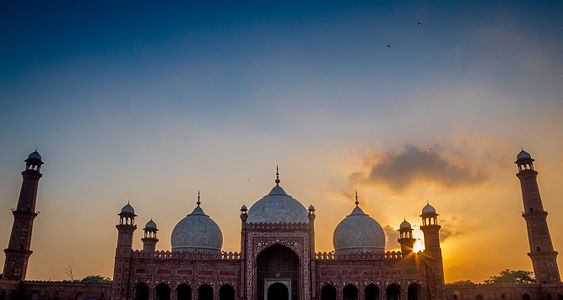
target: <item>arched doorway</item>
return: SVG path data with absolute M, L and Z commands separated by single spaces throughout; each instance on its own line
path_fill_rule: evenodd
M 390 285 L 386 288 L 387 300 L 400 300 L 400 286 L 394 283 Z
M 161 283 L 155 287 L 155 299 L 158 300 L 170 300 L 170 288 L 167 284 L 163 283 Z
M 178 286 L 176 290 L 176 300 L 191 300 L 191 295 L 192 291 L 191 287 L 187 284 L 183 283 Z
M 416 283 L 413 283 L 409 285 L 408 290 L 408 300 L 423 300 L 423 291 L 422 286 Z
M 83 300 L 83 296 L 82 293 L 77 293 L 75 296 L 75 300 Z
M 224 284 L 219 290 L 219 300 L 234 300 L 235 298 L 235 292 L 234 288 L 230 285 L 228 284 Z
M 31 300 L 38 300 L 39 296 L 38 292 L 33 292 L 31 295 Z
M 343 300 L 358 300 L 358 291 L 357 287 L 351 284 L 348 285 L 343 288 Z
M 484 300 L 484 297 L 481 295 L 477 295 L 476 298 L 476 300 Z
M 289 298 L 289 292 L 288 288 L 285 284 L 278 282 L 277 282 L 270 285 L 269 286 L 267 292 L 267 299 L 270 300 L 288 300 Z
M 523 296 L 522 294 L 522 299 L 525 300 L 530 300 L 531 299 L 529 295 L 528 294 L 524 294 Z
M 275 244 L 265 249 L 257 255 L 257 300 L 272 300 L 266 296 L 268 296 L 268 288 L 277 283 L 284 285 L 288 290 L 288 300 L 299 300 L 299 258 L 297 254 L 287 247 L 277 244 Z
M 329 284 L 326 285 L 321 288 L 321 300 L 336 300 L 336 288 L 333 286 Z
M 213 300 L 213 290 L 211 286 L 207 284 L 202 284 L 198 289 L 198 300 Z
M 0 295 L 0 300 L 5 300 L 6 296 L 6 290 L 1 290 Z
M 563 300 L 563 295 L 562 294 L 558 294 L 558 300 Z
M 379 288 L 374 284 L 369 284 L 365 289 L 364 291 L 365 295 L 365 300 L 379 300 Z
M 140 282 L 136 284 L 135 288 L 134 299 L 137 300 L 148 300 L 149 298 L 149 289 L 148 285 L 143 282 Z

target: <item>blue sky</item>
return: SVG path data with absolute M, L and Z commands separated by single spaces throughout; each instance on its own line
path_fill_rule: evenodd
M 494 165 L 487 182 L 496 175 L 508 177 L 494 186 L 505 203 L 512 203 L 517 215 L 521 205 L 514 181 L 511 160 L 522 145 L 539 157 L 546 172 L 544 197 L 554 200 L 558 195 L 556 166 L 561 165 L 563 102 L 563 6 L 560 1 L 386 1 L 182 2 L 178 3 L 73 1 L 0 3 L 0 192 L 3 228 L 10 227 L 9 208 L 15 206 L 23 158 L 37 146 L 46 160 L 38 207 L 43 210 L 36 230 L 49 237 L 73 220 L 85 226 L 108 247 L 100 256 L 101 264 L 84 266 L 81 272 L 111 274 L 113 233 L 114 212 L 127 200 L 150 212 L 167 236 L 181 215 L 173 207 L 187 202 L 186 211 L 191 211 L 191 196 L 198 188 L 215 200 L 208 208 L 222 226 L 237 228 L 237 210 L 242 203 L 251 204 L 270 188 L 274 165 L 280 164 L 283 182 L 307 206 L 310 202 L 335 214 L 320 217 L 319 246 L 329 250 L 336 212 L 349 209 L 344 195 L 356 187 L 364 192 L 366 206 L 381 223 L 395 226 L 405 214 L 415 220 L 419 207 L 429 198 L 441 199 L 448 212 L 464 215 L 462 202 L 474 197 L 490 204 L 486 195 L 456 187 L 416 186 L 397 191 L 350 181 L 350 175 L 361 172 L 383 153 L 400 153 L 408 145 L 424 151 L 437 151 L 442 159 L 480 169 Z M 478 281 L 505 267 L 529 268 L 527 257 L 520 255 L 484 267 L 468 261 L 446 270 L 447 278 L 460 279 L 463 273 Z M 63 268 L 68 262 L 47 259 L 53 247 L 36 233 L 34 260 L 30 274 L 33 278 L 64 277 Z M 469 233 L 451 241 L 452 265 L 457 263 L 471 237 Z M 78 265 L 89 250 L 71 243 L 66 245 Z M 239 242 L 235 232 L 226 235 L 226 246 L 235 250 Z M 524 231 L 517 217 L 513 236 L 520 236 Z M 167 237 L 162 238 L 161 249 L 168 249 Z M 478 222 L 469 230 L 478 235 Z M 492 226 L 508 222 L 487 220 Z M 563 247 L 563 237 L 553 241 Z M 449 220 L 452 226 L 466 223 Z M 8 231 L 0 234 L 7 241 Z M 94 233 L 92 227 L 105 229 Z

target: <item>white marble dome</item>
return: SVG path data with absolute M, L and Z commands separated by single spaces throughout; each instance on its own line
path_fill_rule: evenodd
M 337 225 L 333 235 L 333 240 L 335 251 L 338 254 L 365 252 L 370 252 L 385 251 L 385 234 L 379 223 L 368 215 L 363 212 L 359 206 L 356 206 L 350 215 L 349 215 Z
M 307 210 L 305 208 L 301 203 L 286 193 L 281 186 L 277 185 L 270 191 L 270 193 L 252 205 L 248 212 L 247 223 L 265 223 L 284 224 L 307 223 L 309 222 Z
M 220 252 L 221 250 L 223 239 L 221 230 L 215 222 L 208 216 L 203 211 L 199 205 L 192 212 L 180 221 L 176 225 L 172 232 L 171 241 L 172 251 L 212 252 Z

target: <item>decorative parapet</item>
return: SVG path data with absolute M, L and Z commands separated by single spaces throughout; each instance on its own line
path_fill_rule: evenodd
M 281 230 L 306 230 L 310 227 L 308 223 L 247 223 L 246 226 L 247 229 L 260 229 Z
M 400 251 L 392 251 L 382 252 L 384 251 L 372 252 L 349 253 L 343 254 L 336 254 L 332 251 L 330 252 L 319 252 L 315 254 L 315 259 L 323 261 L 324 260 L 398 260 L 403 258 L 404 254 Z
M 146 258 L 169 259 L 178 259 L 201 260 L 240 260 L 240 253 L 234 252 L 227 252 L 223 251 L 219 253 L 217 252 L 199 252 L 163 251 L 153 251 L 134 250 L 132 257 L 135 258 Z

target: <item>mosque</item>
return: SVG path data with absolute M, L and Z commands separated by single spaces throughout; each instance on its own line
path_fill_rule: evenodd
M 87 299 L 140 300 L 212 300 L 288 300 L 465 299 L 563 299 L 563 287 L 546 220 L 547 213 L 543 208 L 536 179 L 537 174 L 530 154 L 522 150 L 517 156 L 518 177 L 521 184 L 530 251 L 536 282 L 532 284 L 483 284 L 477 285 L 445 284 L 439 231 L 440 227 L 437 210 L 429 204 L 422 208 L 420 228 L 424 235 L 425 251 L 413 252 L 414 239 L 411 224 L 405 220 L 399 226 L 400 251 L 385 252 L 385 234 L 380 224 L 362 210 L 357 195 L 355 204 L 348 215 L 343 215 L 333 234 L 334 251 L 321 253 L 315 250 L 315 209 L 312 205 L 307 208 L 287 193 L 280 184 L 279 173 L 271 191 L 248 208 L 243 205 L 240 210 L 241 229 L 240 252 L 222 252 L 222 230 L 203 209 L 199 200 L 191 213 L 177 223 L 171 234 L 171 251 L 157 251 L 158 231 L 157 225 L 152 219 L 144 226 L 142 235 L 143 249 L 132 249 L 137 214 L 129 202 L 119 213 L 113 280 L 111 284 L 96 284 L 25 280 L 30 251 L 33 221 L 37 214 L 35 210 L 38 183 L 41 176 L 42 157 L 36 150 L 27 157 L 17 208 L 13 210 L 14 221 L 0 285 L 0 300 L 28 299 L 33 300 L 83 300 Z

